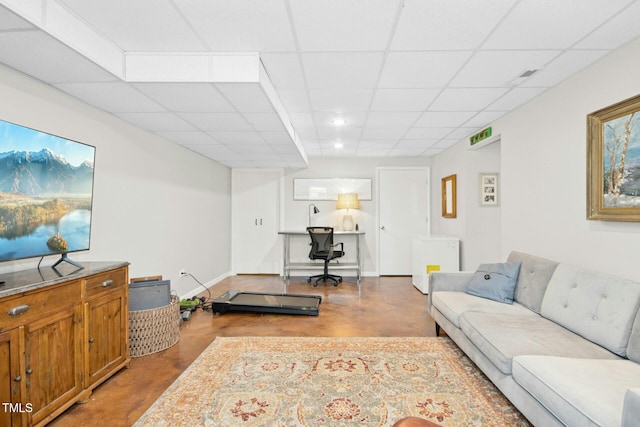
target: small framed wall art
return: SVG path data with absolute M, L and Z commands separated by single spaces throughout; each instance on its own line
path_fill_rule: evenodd
M 456 187 L 456 175 L 455 174 L 442 178 L 442 217 L 447 218 L 456 218 L 457 214 Z
M 480 193 L 481 197 L 480 201 L 482 206 L 498 206 L 498 173 L 481 173 L 480 176 Z

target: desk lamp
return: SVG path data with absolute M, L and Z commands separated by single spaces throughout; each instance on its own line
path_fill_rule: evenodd
M 308 225 L 310 228 L 311 224 L 311 218 L 312 214 L 311 212 L 311 208 L 313 205 L 313 214 L 316 214 L 320 212 L 316 205 L 312 203 L 313 204 L 309 204 L 308 211 Z
M 352 231 L 354 226 L 353 219 L 349 213 L 349 209 L 359 209 L 359 204 L 358 195 L 355 193 L 344 193 L 338 195 L 338 198 L 336 208 L 339 209 L 347 209 L 347 213 L 343 217 L 343 221 L 342 226 L 343 230 L 348 231 Z

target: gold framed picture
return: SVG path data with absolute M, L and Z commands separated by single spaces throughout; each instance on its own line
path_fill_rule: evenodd
M 447 218 L 456 218 L 457 214 L 456 199 L 456 175 L 455 174 L 442 178 L 442 217 Z
M 587 219 L 592 220 L 619 221 L 640 221 L 640 94 L 587 115 Z

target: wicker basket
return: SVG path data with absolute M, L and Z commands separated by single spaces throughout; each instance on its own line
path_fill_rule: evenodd
M 165 306 L 147 310 L 129 311 L 129 349 L 131 357 L 139 357 L 155 353 L 166 349 L 176 344 L 179 340 L 179 328 L 181 323 L 180 306 L 178 297 L 172 295 L 170 304 Z

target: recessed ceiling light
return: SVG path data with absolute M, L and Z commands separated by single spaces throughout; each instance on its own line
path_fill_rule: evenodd
M 335 142 L 337 143 L 334 143 L 334 148 L 339 149 L 343 148 L 344 147 L 343 143 L 339 142 Z
M 342 118 L 337 118 L 331 121 L 331 123 L 335 126 L 342 126 L 346 124 L 346 120 Z

